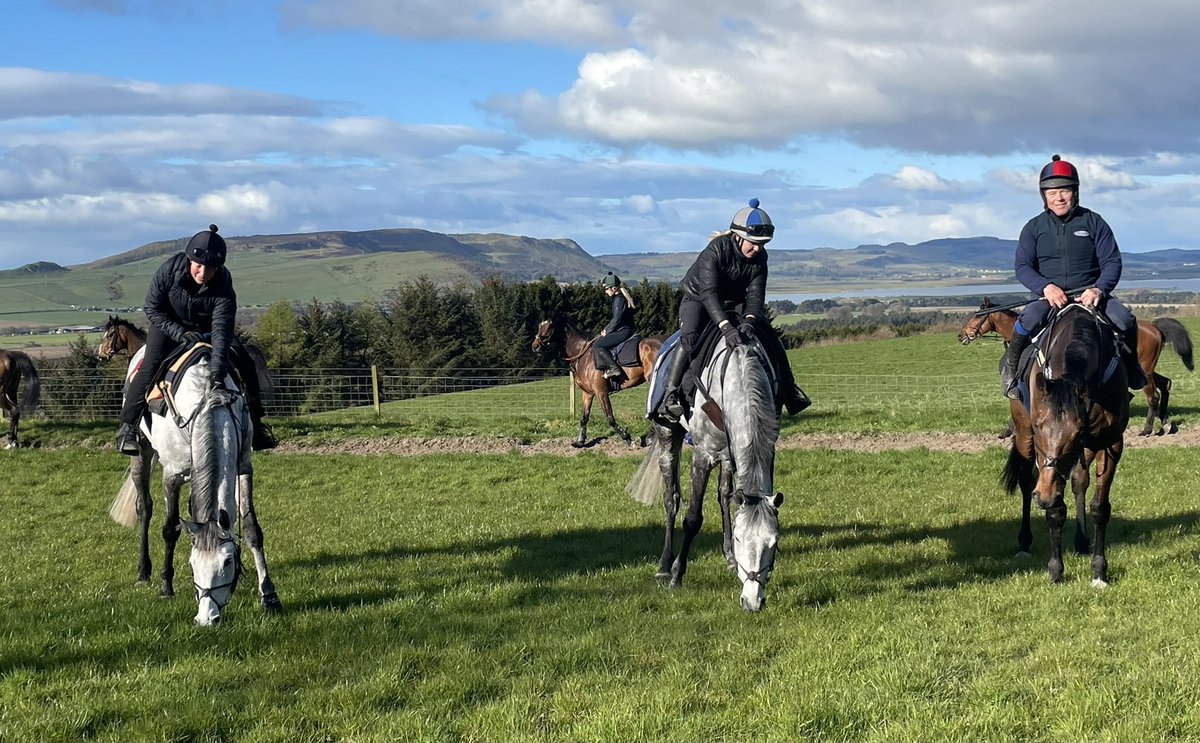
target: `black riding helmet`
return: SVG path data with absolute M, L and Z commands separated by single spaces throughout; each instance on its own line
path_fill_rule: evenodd
M 196 233 L 190 240 L 185 250 L 186 254 L 190 261 L 211 267 L 219 267 L 225 264 L 227 252 L 227 247 L 223 238 L 217 234 L 218 228 L 215 224 L 211 224 L 208 230 Z

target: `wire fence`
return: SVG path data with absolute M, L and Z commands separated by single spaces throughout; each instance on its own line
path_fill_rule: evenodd
M 557 369 L 458 369 L 454 375 L 415 374 L 393 369 L 328 369 L 320 372 L 279 372 L 272 375 L 274 390 L 263 400 L 269 417 L 284 418 L 339 411 L 366 416 L 381 412 L 393 417 L 432 416 L 450 419 L 527 417 L 546 421 L 578 417 L 582 400 L 565 371 Z M 927 359 L 909 364 L 889 362 L 885 370 L 870 363 L 804 364 L 797 370 L 798 382 L 822 408 L 844 410 L 887 408 L 897 401 L 933 407 L 995 405 L 1000 392 L 997 372 L 976 370 L 957 372 L 952 369 L 933 370 Z M 42 403 L 37 413 L 55 421 L 117 418 L 121 406 L 123 378 L 107 369 L 42 370 Z M 1189 374 L 1174 378 L 1173 396 L 1200 397 L 1200 376 Z M 645 405 L 645 385 L 619 394 L 621 407 Z

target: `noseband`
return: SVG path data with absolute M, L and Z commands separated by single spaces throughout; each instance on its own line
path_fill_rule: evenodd
M 236 540 L 231 537 L 219 541 L 217 546 L 227 543 L 234 544 L 234 574 L 231 580 L 207 588 L 203 588 L 193 580 L 193 584 L 196 592 L 197 602 L 208 597 L 216 603 L 219 610 L 223 610 L 232 598 L 235 591 L 243 570 L 241 558 L 241 547 Z M 224 602 L 220 602 L 214 597 L 213 592 L 225 588 L 229 588 L 229 592 Z

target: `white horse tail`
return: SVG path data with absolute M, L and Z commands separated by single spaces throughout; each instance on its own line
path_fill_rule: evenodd
M 659 461 L 663 454 L 665 446 L 670 444 L 669 437 L 654 436 L 650 448 L 629 482 L 626 486 L 625 491 L 632 499 L 646 506 L 652 506 L 661 502 L 665 489 L 664 481 L 659 466 Z
M 117 495 L 110 506 L 109 514 L 113 521 L 122 526 L 131 528 L 137 524 L 136 502 L 137 492 L 131 470 L 127 470 L 125 479 Z

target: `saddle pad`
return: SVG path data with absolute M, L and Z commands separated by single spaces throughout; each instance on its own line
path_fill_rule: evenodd
M 653 413 L 660 405 L 665 395 L 666 381 L 666 370 L 669 366 L 669 358 L 679 347 L 682 331 L 676 331 L 663 342 L 653 368 L 648 385 L 646 418 L 651 419 Z
M 635 334 L 626 340 L 620 343 L 613 351 L 613 355 L 619 365 L 626 367 L 636 367 L 641 366 L 640 352 L 639 348 L 641 340 L 640 336 Z
M 154 379 L 146 395 L 146 400 L 149 404 L 159 399 L 169 399 L 173 405 L 173 392 L 176 380 L 182 376 L 186 371 L 201 360 L 211 356 L 212 345 L 201 342 L 185 348 L 181 347 L 181 352 L 177 352 L 168 357 L 169 364 L 164 364 L 165 372 L 160 379 Z

